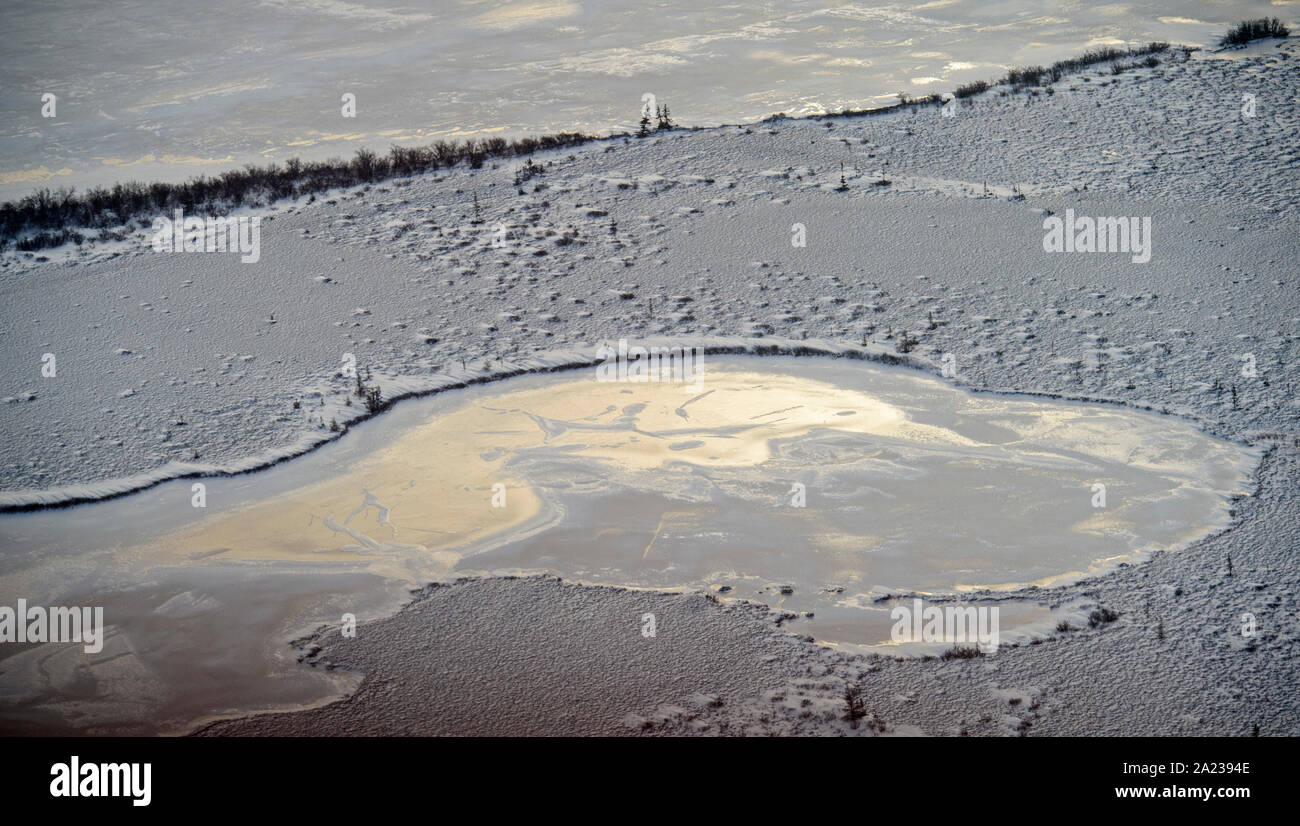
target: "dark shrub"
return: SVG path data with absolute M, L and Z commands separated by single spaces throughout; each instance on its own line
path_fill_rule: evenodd
M 988 82 L 981 80 L 977 80 L 958 87 L 954 92 L 955 97 L 960 98 L 967 98 L 986 91 L 991 86 Z
M 976 645 L 964 646 L 955 643 L 953 647 L 945 651 L 940 655 L 940 659 L 945 661 L 957 659 L 970 659 L 982 657 L 986 655 Z
M 1281 38 L 1289 36 L 1289 29 L 1276 18 L 1259 18 L 1259 19 L 1241 22 L 1220 39 L 1219 43 L 1220 47 L 1244 45 L 1254 40 L 1266 38 Z
M 1089 616 L 1089 626 L 1093 628 L 1115 621 L 1119 615 L 1109 609 L 1103 607 L 1099 607 L 1091 612 Z

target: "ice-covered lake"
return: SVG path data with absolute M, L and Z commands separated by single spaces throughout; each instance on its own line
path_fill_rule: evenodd
M 748 121 L 776 112 L 800 114 L 877 104 L 901 91 L 915 96 L 944 91 L 970 79 L 999 77 L 1007 66 L 1050 62 L 1096 45 L 1164 40 L 1195 45 L 1212 43 L 1233 21 L 1278 12 L 1268 0 L 1207 4 L 1193 0 L 1110 3 L 950 0 L 901 3 L 851 3 L 804 0 L 776 3 L 662 3 L 562 0 L 401 2 L 368 0 L 234 0 L 228 3 L 54 0 L 6 6 L 0 68 L 0 198 L 11 199 L 40 186 L 85 186 L 129 179 L 175 180 L 249 163 L 347 155 L 362 145 L 383 151 L 390 143 L 421 143 L 450 136 L 634 129 L 647 92 L 687 126 Z M 55 118 L 42 117 L 42 95 L 56 95 Z M 341 97 L 356 95 L 356 117 L 343 117 Z
M 813 615 L 798 621 L 800 630 L 826 642 L 862 647 L 891 645 L 891 609 L 900 597 L 943 595 L 960 600 L 972 589 L 1061 582 L 1188 543 L 1229 524 L 1230 499 L 1247 491 L 1258 452 L 1208 435 L 1186 421 L 1119 406 L 970 392 L 914 370 L 842 359 L 719 357 L 707 359 L 699 383 L 604 381 L 591 369 L 510 379 L 403 404 L 313 453 L 255 474 L 205 480 L 203 508 L 195 508 L 192 480 L 179 480 L 102 504 L 0 517 L 0 577 L 33 605 L 102 605 L 109 629 L 102 654 L 87 661 L 76 646 L 1 647 L 0 692 L 12 714 L 61 698 L 92 719 L 121 720 L 129 696 L 155 697 L 158 718 L 178 726 L 228 706 L 285 707 L 320 699 L 324 677 L 293 666 L 286 636 L 351 613 L 363 619 L 393 610 L 406 584 L 467 574 L 549 573 L 584 582 L 646 588 L 704 589 Z M 1003 607 L 1003 639 L 1055 621 L 1044 607 L 1014 600 Z

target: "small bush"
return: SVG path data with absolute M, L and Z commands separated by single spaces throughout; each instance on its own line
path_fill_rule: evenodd
M 1275 18 L 1262 18 L 1241 22 L 1220 39 L 1219 43 L 1220 47 L 1244 45 L 1254 40 L 1266 38 L 1283 38 L 1289 36 L 1289 29 Z
M 1115 621 L 1119 615 L 1107 608 L 1103 607 L 1099 607 L 1091 612 L 1089 616 L 1089 626 L 1092 628 Z
M 541 165 L 534 162 L 532 158 L 528 158 L 525 163 L 516 174 L 514 182 L 516 187 L 538 175 L 544 174 L 546 168 Z
M 846 685 L 844 694 L 845 710 L 843 719 L 850 723 L 850 727 L 854 729 L 858 728 L 858 722 L 866 716 L 865 700 L 861 697 L 861 689 L 854 685 Z
M 967 98 L 986 91 L 991 85 L 987 82 L 982 80 L 977 80 L 958 87 L 954 92 L 954 96 L 960 99 Z
M 957 659 L 971 659 L 985 656 L 984 652 L 980 650 L 977 645 L 965 646 L 955 643 L 953 647 L 945 651 L 940 655 L 940 659 L 945 661 Z
M 1028 86 L 1039 85 L 1043 77 L 1048 74 L 1048 70 L 1041 66 L 1027 67 L 1012 69 L 1008 72 L 1006 82 L 1016 88 Z
M 66 228 L 53 231 L 44 231 L 18 240 L 14 246 L 18 251 L 32 251 L 59 246 L 70 241 L 80 244 L 84 242 L 84 236 L 75 231 Z

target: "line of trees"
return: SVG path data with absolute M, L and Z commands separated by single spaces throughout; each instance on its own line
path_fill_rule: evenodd
M 17 249 L 30 250 L 56 246 L 70 240 L 80 242 L 85 238 L 73 228 L 102 229 L 101 237 L 135 219 L 148 218 L 177 209 L 218 215 L 243 206 L 258 206 L 278 200 L 397 177 L 414 175 L 465 162 L 477 169 L 488 159 L 531 155 L 538 151 L 580 145 L 596 137 L 573 132 L 551 135 L 508 140 L 500 137 L 439 142 L 421 147 L 393 146 L 385 156 L 362 148 L 350 160 L 336 159 L 306 163 L 294 157 L 282 164 L 250 165 L 213 176 L 201 176 L 184 183 L 119 183 L 109 187 L 95 187 L 79 194 L 73 188 L 42 189 L 21 199 L 0 204 L 0 251 L 12 241 Z
M 1048 67 L 1036 66 L 1011 69 L 1003 82 L 1016 88 L 1040 85 L 1045 81 L 1052 82 L 1059 81 L 1065 74 L 1075 72 L 1087 67 L 1102 63 L 1111 62 L 1127 58 L 1148 56 L 1167 51 L 1170 45 L 1165 42 L 1153 42 L 1146 45 L 1128 49 L 1119 49 L 1112 47 L 1100 47 L 1089 50 L 1077 57 L 1055 62 Z M 959 89 L 956 96 L 964 97 Z
M 956 98 L 967 98 L 1001 85 L 1010 86 L 1015 90 L 1058 81 L 1066 74 L 1101 63 L 1112 62 L 1127 58 L 1147 57 L 1139 65 L 1154 66 L 1160 62 L 1153 55 L 1170 50 L 1170 44 L 1163 42 L 1154 42 L 1129 49 L 1102 47 L 1092 49 L 1077 57 L 1058 61 L 1047 67 L 1039 66 L 1012 68 L 1004 78 L 993 82 L 978 80 L 957 87 L 953 93 Z M 840 112 L 819 116 L 825 118 L 879 115 L 907 107 L 930 105 L 937 106 L 943 104 L 943 95 L 939 93 L 913 98 L 899 91 L 897 103 L 872 109 L 845 109 Z M 785 115 L 768 116 L 762 122 L 784 119 Z

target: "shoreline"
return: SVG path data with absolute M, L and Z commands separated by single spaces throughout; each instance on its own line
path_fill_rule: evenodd
M 454 390 L 501 381 L 520 376 L 583 370 L 603 363 L 596 353 L 612 342 L 605 341 L 586 348 L 591 355 L 571 350 L 534 354 L 507 369 L 491 372 L 475 371 L 460 375 L 435 376 L 425 380 L 399 376 L 391 383 L 377 385 L 386 391 L 382 408 L 342 421 L 339 433 L 319 438 L 307 438 L 264 456 L 249 456 L 233 464 L 217 467 L 180 465 L 133 477 L 108 478 L 98 482 L 36 490 L 0 490 L 0 514 L 56 509 L 108 501 L 144 491 L 172 481 L 247 475 L 265 470 L 309 453 L 344 436 L 350 427 L 375 418 L 402 401 L 425 398 Z M 705 356 L 725 355 L 826 358 L 845 358 L 913 369 L 935 378 L 939 365 L 880 346 L 864 347 L 844 342 L 766 338 L 752 339 L 642 338 L 631 343 L 648 347 L 696 347 Z M 1141 400 L 1067 395 L 1043 391 L 968 386 L 944 377 L 955 387 L 974 393 L 1120 406 L 1189 421 L 1207 435 L 1255 448 L 1260 441 L 1289 438 L 1291 434 L 1265 434 L 1252 439 L 1250 434 L 1216 432 L 1214 424 L 1190 410 L 1174 410 Z

